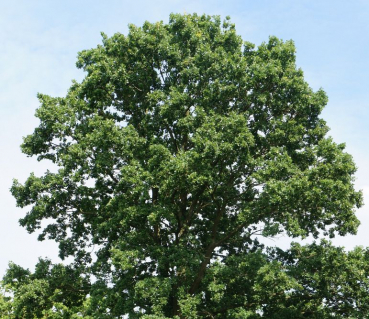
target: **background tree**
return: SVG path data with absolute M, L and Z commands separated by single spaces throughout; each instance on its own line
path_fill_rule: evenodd
M 12 315 L 12 306 L 11 297 L 7 296 L 6 295 L 5 289 L 1 286 L 0 285 L 1 290 L 0 295 L 0 314 L 1 318 L 13 318 Z
M 4 300 L 4 306 L 0 307 L 2 318 L 17 318 L 38 318 L 61 319 L 71 318 L 83 316 L 83 318 L 90 318 L 85 310 L 86 295 L 89 291 L 90 284 L 88 278 L 84 274 L 82 275 L 70 266 L 65 266 L 61 264 L 53 264 L 48 260 L 40 259 L 35 268 L 34 273 L 10 262 L 6 275 L 4 276 L 2 284 L 9 297 L 0 300 Z
M 335 143 L 327 136 L 328 126 L 319 116 L 328 99 L 322 90 L 314 92 L 303 79 L 303 72 L 295 66 L 295 48 L 292 41 L 284 42 L 274 37 L 257 48 L 240 38 L 228 18 L 223 22 L 217 17 L 195 15 L 171 15 L 169 23 L 145 23 L 142 27 L 130 26 L 128 35 L 116 34 L 110 38 L 103 35 L 103 45 L 79 53 L 77 66 L 88 73 L 81 83 L 74 82 L 65 98 L 55 98 L 39 93 L 41 107 L 35 112 L 41 123 L 24 141 L 22 151 L 41 160 L 51 160 L 59 169 L 55 172 L 48 171 L 41 178 L 31 174 L 24 184 L 14 181 L 12 192 L 20 207 L 30 206 L 29 213 L 19 221 L 31 233 L 41 228 L 39 239 L 49 238 L 59 242 L 60 257 L 74 256 L 74 268 L 80 268 L 97 279 L 90 289 L 90 307 L 99 318 L 114 318 L 127 314 L 131 318 L 162 318 L 166 317 L 195 318 L 251 318 L 280 316 L 328 318 L 342 314 L 344 304 L 348 312 L 361 309 L 361 297 L 348 289 L 342 292 L 351 279 L 341 277 L 342 283 L 323 283 L 338 290 L 335 300 L 354 298 L 335 307 L 324 294 L 329 292 L 307 280 L 301 273 L 314 270 L 307 257 L 319 250 L 324 267 L 326 254 L 337 257 L 337 263 L 345 263 L 349 255 L 324 243 L 303 248 L 294 247 L 288 252 L 265 250 L 254 235 L 273 236 L 283 232 L 292 237 L 299 237 L 355 233 L 359 223 L 353 211 L 362 203 L 361 193 L 354 190 L 353 177 L 356 169 L 351 156 L 344 152 L 344 145 Z M 366 257 L 363 250 L 356 250 L 363 264 Z M 46 227 L 40 227 L 43 220 L 49 221 Z M 364 280 L 360 289 L 367 291 Z

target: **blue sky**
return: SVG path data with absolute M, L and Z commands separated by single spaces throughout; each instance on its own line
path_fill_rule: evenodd
M 110 36 L 117 32 L 126 33 L 129 22 L 140 26 L 146 20 L 153 22 L 160 20 L 167 21 L 170 13 L 193 13 L 225 16 L 229 15 L 243 39 L 258 44 L 267 40 L 271 34 L 286 40 L 293 39 L 297 48 L 297 64 L 304 72 L 307 81 L 313 89 L 323 88 L 329 96 L 329 102 L 322 115 L 331 128 L 330 134 L 338 142 L 345 142 L 349 153 L 353 155 L 359 169 L 356 182 L 357 188 L 364 190 L 364 199 L 369 204 L 369 150 L 368 145 L 369 128 L 369 0 L 344 1 L 340 0 L 293 0 L 193 1 L 187 0 L 159 1 L 91 0 L 87 1 L 5 0 L 0 2 L 0 139 L 2 154 L 0 161 L 1 176 L 0 181 L 0 278 L 4 273 L 7 264 L 10 260 L 32 269 L 39 256 L 48 256 L 57 261 L 57 246 L 51 242 L 37 242 L 36 235 L 30 235 L 18 225 L 18 220 L 27 212 L 16 207 L 9 191 L 13 177 L 23 182 L 31 171 L 41 175 L 48 166 L 22 155 L 19 147 L 23 137 L 31 132 L 38 122 L 33 116 L 38 104 L 35 93 L 39 92 L 55 96 L 64 96 L 73 79 L 82 80 L 83 72 L 75 68 L 77 51 L 94 47 L 101 42 L 101 31 Z M 356 212 L 362 224 L 356 237 L 336 238 L 335 243 L 351 248 L 356 245 L 369 246 L 369 205 Z

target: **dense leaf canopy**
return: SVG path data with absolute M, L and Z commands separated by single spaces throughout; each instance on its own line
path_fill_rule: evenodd
M 21 296 L 20 289 L 36 290 L 49 295 L 43 302 L 56 301 L 80 314 L 86 309 L 96 318 L 192 318 L 362 318 L 368 313 L 368 252 L 360 248 L 348 253 L 325 242 L 304 246 L 293 244 L 288 251 L 263 247 L 257 236 L 274 236 L 283 232 L 291 237 L 301 237 L 355 233 L 359 223 L 353 211 L 362 204 L 361 193 L 354 190 L 353 181 L 356 168 L 350 155 L 344 152 L 344 145 L 335 143 L 327 134 L 328 128 L 319 115 L 328 101 L 322 89 L 314 92 L 304 80 L 303 73 L 295 64 L 295 48 L 292 41 L 284 42 L 274 37 L 257 47 L 242 40 L 228 18 L 223 22 L 217 17 L 195 15 L 171 15 L 169 23 L 145 23 L 142 27 L 130 26 L 128 35 L 116 34 L 110 38 L 103 35 L 103 45 L 79 53 L 77 66 L 88 73 L 81 83 L 74 82 L 64 98 L 39 94 L 40 106 L 35 114 L 41 121 L 33 133 L 25 138 L 22 149 L 25 154 L 53 162 L 58 169 L 38 177 L 33 174 L 23 183 L 14 182 L 12 191 L 19 207 L 29 207 L 28 214 L 19 222 L 30 232 L 40 231 L 39 240 L 49 238 L 59 243 L 60 256 L 74 258 L 70 269 L 40 261 L 45 267 L 74 274 L 81 286 L 72 303 L 55 297 L 55 289 L 67 289 L 62 284 L 52 285 L 49 278 L 60 278 L 50 270 L 50 276 L 23 273 L 28 288 L 13 287 L 14 303 L 28 305 L 27 294 Z M 5 281 L 9 290 L 12 279 L 13 264 Z M 47 305 L 42 310 L 54 309 Z

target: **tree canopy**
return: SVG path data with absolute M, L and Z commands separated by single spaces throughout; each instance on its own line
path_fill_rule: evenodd
M 326 241 L 305 246 L 294 243 L 289 250 L 266 247 L 257 240 L 259 236 L 271 237 L 282 233 L 294 238 L 355 234 L 359 223 L 354 210 L 362 205 L 362 195 L 354 189 L 355 164 L 343 145 L 335 143 L 327 134 L 329 129 L 320 115 L 328 99 L 323 90 L 313 91 L 305 81 L 302 70 L 296 67 L 294 43 L 273 37 L 258 47 L 243 41 L 228 18 L 223 21 L 218 17 L 171 14 L 168 24 L 145 22 L 141 28 L 130 24 L 128 35 L 116 34 L 109 38 L 103 34 L 103 45 L 79 53 L 77 66 L 87 73 L 81 84 L 75 81 L 64 98 L 39 94 L 40 106 L 35 113 L 41 122 L 31 135 L 25 137 L 22 149 L 25 154 L 53 162 L 57 168 L 40 176 L 31 175 L 24 183 L 14 181 L 11 191 L 19 207 L 28 207 L 28 212 L 19 222 L 30 232 L 39 232 L 39 240 L 52 239 L 58 243 L 60 258 L 73 257 L 73 264 L 67 267 L 41 260 L 34 273 L 12 264 L 3 283 L 12 293 L 16 318 L 32 318 L 32 311 L 26 312 L 33 296 L 44 296 L 33 304 L 44 303 L 36 317 L 59 312 L 66 318 L 91 315 L 96 318 L 201 318 L 365 318 L 368 314 L 368 250 L 360 247 L 348 253 Z M 72 288 L 65 284 L 68 276 L 74 276 Z M 65 295 L 69 288 L 76 292 L 69 297 Z M 55 308 L 54 303 L 67 308 Z

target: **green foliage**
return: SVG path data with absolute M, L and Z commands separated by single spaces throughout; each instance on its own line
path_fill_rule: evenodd
M 350 155 L 344 152 L 344 145 L 335 143 L 327 134 L 329 129 L 319 115 L 328 101 L 322 89 L 314 92 L 304 80 L 302 71 L 295 66 L 295 44 L 272 37 L 257 48 L 239 37 L 229 19 L 193 15 L 171 15 L 168 24 L 146 22 L 142 27 L 130 26 L 128 35 L 116 34 L 110 38 L 103 35 L 103 45 L 79 53 L 77 66 L 88 74 L 81 83 L 74 82 L 64 98 L 55 98 L 39 93 L 40 106 L 36 113 L 41 123 L 25 140 L 21 148 L 25 154 L 53 162 L 59 169 L 39 177 L 32 174 L 23 184 L 15 180 L 11 190 L 19 207 L 28 207 L 28 213 L 19 222 L 30 232 L 40 231 L 39 240 L 47 238 L 57 241 L 61 258 L 74 256 L 72 268 L 41 261 L 34 274 L 12 264 L 4 280 L 14 294 L 12 307 L 16 316 L 31 317 L 75 318 L 83 309 L 96 318 L 186 318 L 363 318 L 368 315 L 367 251 L 359 248 L 349 254 L 325 242 L 304 247 L 295 244 L 286 252 L 266 248 L 257 241 L 257 235 L 273 236 L 283 232 L 292 237 L 355 234 L 359 223 L 353 211 L 362 205 L 362 195 L 354 189 L 353 183 L 356 167 Z M 68 282 L 79 289 L 69 291 Z M 91 274 L 95 282 L 87 284 Z
M 12 313 L 12 305 L 11 298 L 7 296 L 6 297 L 6 293 L 3 288 L 2 290 L 1 288 L 0 297 L 0 314 L 1 318 L 13 318 Z
M 15 318 L 37 318 L 70 319 L 79 317 L 81 316 L 74 317 L 74 314 L 82 314 L 86 297 L 90 287 L 89 281 L 86 277 L 70 267 L 59 264 L 54 265 L 48 260 L 44 260 L 40 259 L 36 266 L 34 273 L 10 262 L 6 275 L 3 277 L 3 284 L 5 291 L 12 297 L 3 298 L 7 303 L 6 307 L 0 308 L 4 314 L 8 311 Z M 85 315 L 84 318 L 89 318 Z

